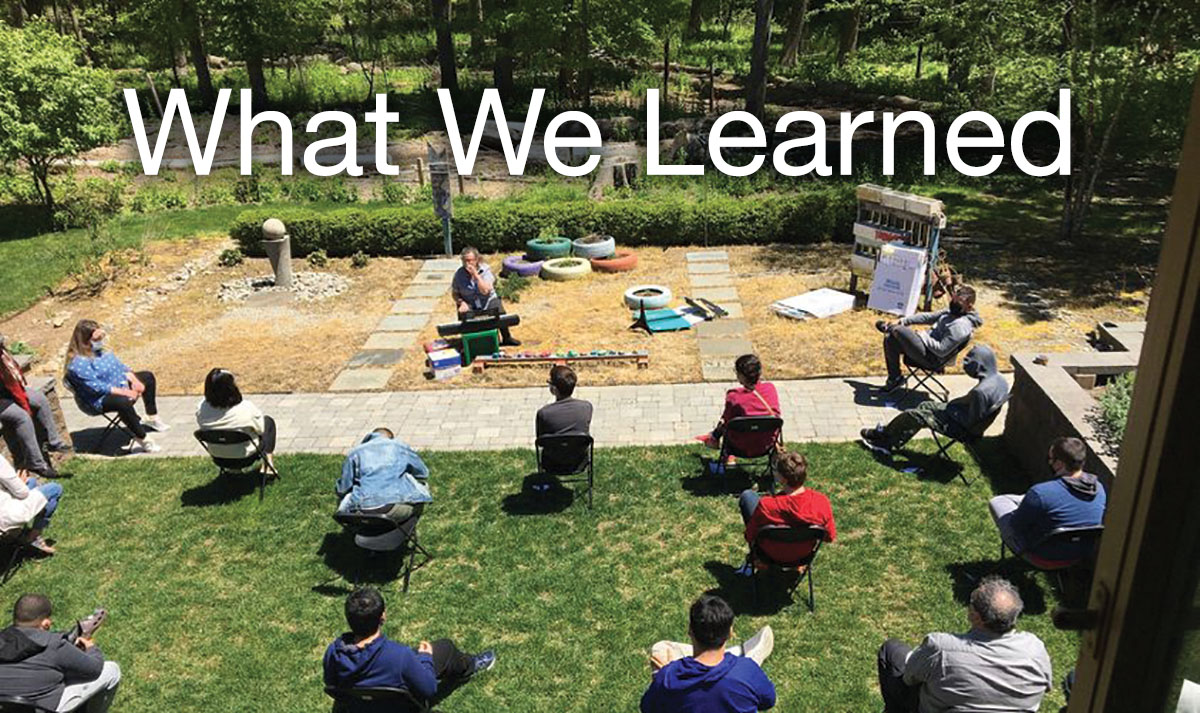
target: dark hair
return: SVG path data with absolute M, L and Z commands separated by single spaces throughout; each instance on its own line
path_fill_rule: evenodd
M 775 469 L 786 483 L 793 488 L 802 486 L 805 482 L 807 477 L 807 461 L 803 454 L 793 451 L 788 451 L 779 454 L 776 460 Z
M 690 607 L 689 622 L 689 631 L 700 649 L 706 651 L 723 647 L 730 635 L 734 617 L 734 613 L 730 606 L 720 597 L 712 595 L 703 595 Z
M 1004 634 L 1015 628 L 1016 622 L 1023 609 L 1023 602 L 1017 589 L 1007 580 L 994 575 L 985 576 L 979 586 L 970 594 L 970 606 L 980 618 L 984 627 L 993 633 Z
M 395 435 L 393 431 L 386 427 L 376 427 L 372 432 L 372 433 L 381 435 L 389 439 L 394 439 Z
M 752 385 L 757 384 L 760 378 L 762 369 L 761 362 L 757 356 L 753 354 L 748 354 L 740 356 L 736 361 L 735 366 L 736 372 L 747 380 Z
M 34 623 L 51 616 L 52 610 L 51 602 L 46 596 L 39 594 L 24 594 L 15 602 L 13 610 L 13 619 L 14 625 Z
M 1082 469 L 1087 459 L 1088 451 L 1086 444 L 1080 438 L 1070 437 L 1059 437 L 1052 442 L 1050 449 L 1051 457 L 1065 464 L 1073 472 Z
M 370 587 L 364 587 L 353 591 L 347 598 L 345 605 L 345 615 L 351 632 L 358 636 L 363 637 L 373 634 L 380 628 L 385 608 L 384 601 L 379 591 Z
M 101 327 L 95 320 L 84 319 L 77 322 L 70 341 L 67 353 L 68 364 L 74 356 L 92 356 L 91 337 Z
M 959 285 L 956 289 L 954 294 L 963 302 L 971 306 L 974 305 L 976 298 L 976 291 L 972 287 L 965 285 Z
M 549 378 L 550 382 L 554 387 L 558 395 L 562 397 L 567 397 L 571 396 L 577 383 L 577 377 L 574 371 L 570 367 L 562 365 L 557 365 L 551 368 Z
M 243 398 L 232 373 L 224 369 L 214 368 L 208 374 L 205 380 L 204 393 L 205 401 L 215 408 L 228 409 L 241 403 Z

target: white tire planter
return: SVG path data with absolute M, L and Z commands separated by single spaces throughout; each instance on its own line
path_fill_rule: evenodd
M 587 259 L 600 258 L 606 258 L 612 256 L 616 251 L 615 239 L 611 236 L 587 236 L 573 241 L 572 248 L 574 256 Z
M 541 278 L 554 281 L 564 281 L 580 279 L 588 276 L 591 272 L 591 266 L 588 260 L 580 258 L 556 258 L 542 262 Z
M 637 310 L 644 306 L 647 309 L 659 309 L 667 307 L 673 297 L 671 290 L 667 287 L 661 285 L 645 284 L 629 288 L 624 294 L 624 302 L 630 309 Z

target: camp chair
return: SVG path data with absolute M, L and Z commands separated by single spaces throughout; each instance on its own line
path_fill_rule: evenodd
M 956 443 L 961 443 L 970 451 L 996 420 L 1011 395 L 1011 391 L 971 429 L 959 426 L 954 429 L 955 434 L 940 433 L 930 427 L 933 439 L 938 448 L 937 452 L 930 456 L 920 470 L 925 471 L 933 461 L 941 458 L 953 462 L 947 451 Z M 959 470 L 958 477 L 968 486 L 972 483 L 966 479 L 964 471 Z
M 71 393 L 78 410 L 88 416 L 104 418 L 107 424 L 97 443 L 97 449 L 101 449 L 111 433 L 118 431 L 124 433 L 131 439 L 136 439 L 135 434 L 124 425 L 115 411 L 96 410 L 93 406 L 81 397 L 68 375 L 64 377 L 63 383 L 66 390 Z
M 744 416 L 731 419 L 726 425 L 726 431 L 721 440 L 721 449 L 718 461 L 724 469 L 730 455 L 739 458 L 738 466 L 742 466 L 742 460 L 766 458 L 764 469 L 760 477 L 770 479 L 775 460 L 782 440 L 783 420 L 778 416 Z M 773 433 L 774 437 L 767 449 L 761 452 L 753 452 L 743 451 L 730 442 L 729 433 L 752 434 Z M 770 485 L 773 491 L 773 478 Z
M 1064 571 L 1081 564 L 1090 559 L 1094 554 L 1096 545 L 1104 530 L 1103 524 L 1086 526 L 1056 528 L 1048 533 L 1037 542 L 1028 548 L 1029 552 L 1023 554 L 1017 553 L 1023 560 L 1038 570 L 1053 573 L 1057 581 L 1060 591 L 1064 589 L 1062 575 Z M 1032 554 L 1033 550 L 1040 549 L 1048 545 L 1061 546 L 1066 545 L 1078 546 L 1082 554 L 1077 558 L 1066 560 L 1049 560 Z M 1000 560 L 1006 559 L 1008 546 L 1001 537 Z
M 813 525 L 792 526 L 788 525 L 766 525 L 758 530 L 746 558 L 746 564 L 750 566 L 752 573 L 751 580 L 756 606 L 758 599 L 758 565 L 766 565 L 766 569 L 795 570 L 800 572 L 800 576 L 788 591 L 790 597 L 802 581 L 807 577 L 809 592 L 808 604 L 810 611 L 815 612 L 815 599 L 812 569 L 821 544 L 827 535 L 826 529 Z M 791 560 L 776 560 L 766 553 L 762 545 L 769 541 L 775 543 L 797 545 L 810 542 L 814 545 L 809 553 Z
M 903 363 L 907 370 L 907 377 L 915 380 L 916 384 L 908 389 L 903 401 L 911 395 L 923 390 L 932 397 L 944 402 L 948 400 L 950 392 L 943 382 L 938 379 L 938 375 L 944 375 L 947 368 L 953 366 L 962 352 L 966 349 L 970 342 L 969 336 L 957 346 L 944 358 L 936 364 L 930 365 L 918 361 L 905 354 L 903 358 Z
M 261 437 L 241 430 L 215 429 L 199 429 L 194 432 L 194 436 L 201 444 L 219 470 L 219 477 L 246 473 L 255 466 L 259 466 L 259 501 L 263 500 L 268 477 L 278 477 L 278 472 L 267 458 L 267 454 L 263 452 Z M 251 445 L 251 451 L 249 455 L 239 458 L 226 458 L 213 455 L 210 446 L 214 444 L 223 445 Z
M 37 705 L 34 702 L 23 696 L 0 696 L 0 713 L 52 713 L 53 709 L 44 708 Z
M 26 523 L 8 529 L 0 534 L 0 547 L 7 545 L 11 547 L 10 555 L 0 576 L 0 584 L 6 583 L 18 567 L 22 557 L 30 548 L 28 544 L 28 537 L 32 529 L 32 522 L 41 515 L 40 511 Z M 5 709 L 0 708 L 0 713 Z
M 586 483 L 588 507 L 592 509 L 594 482 L 594 438 L 587 434 L 540 435 L 535 442 L 535 453 L 539 477 L 554 477 L 561 483 Z M 574 468 L 546 467 L 547 452 L 555 455 L 552 460 L 562 463 L 578 463 Z
M 423 504 L 416 504 L 412 515 L 404 522 L 397 522 L 383 514 L 357 511 L 335 513 L 333 517 L 346 531 L 354 536 L 355 545 L 373 554 L 401 551 L 401 574 L 403 578 L 403 593 L 408 591 L 411 574 L 432 559 L 432 555 L 418 542 L 417 524 L 424 510 Z M 418 565 L 415 559 L 419 552 L 423 560 Z
M 351 687 L 341 688 L 327 685 L 324 692 L 334 700 L 334 713 L 339 713 L 352 710 L 355 703 L 361 703 L 365 706 L 384 707 L 395 713 L 431 713 L 432 709 L 428 703 L 419 699 L 407 689 L 391 687 Z

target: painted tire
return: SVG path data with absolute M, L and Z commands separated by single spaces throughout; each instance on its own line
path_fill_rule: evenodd
M 659 309 L 667 306 L 673 298 L 670 288 L 659 285 L 647 284 L 630 287 L 624 294 L 625 304 L 631 309 L 636 310 L 643 306 L 647 309 Z
M 503 258 L 501 275 L 511 275 L 513 274 L 524 277 L 531 277 L 539 274 L 543 264 L 543 261 L 527 261 L 524 256 L 516 255 Z
M 591 267 L 589 261 L 579 258 L 557 258 L 544 261 L 541 270 L 541 277 L 548 280 L 563 281 L 581 279 L 591 273 Z
M 562 237 L 555 237 L 551 238 L 535 238 L 527 241 L 527 257 L 533 261 L 538 261 L 569 256 L 572 244 L 568 238 Z
M 638 255 L 632 251 L 622 250 L 616 252 L 613 256 L 605 258 L 594 258 L 590 260 L 592 269 L 599 272 L 611 273 L 626 272 L 635 269 L 638 263 Z
M 613 255 L 616 250 L 615 239 L 611 236 L 592 236 L 576 239 L 572 244 L 572 254 L 577 257 L 589 259 L 606 258 Z

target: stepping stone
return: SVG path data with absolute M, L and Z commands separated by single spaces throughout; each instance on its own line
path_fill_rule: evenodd
M 686 253 L 686 258 L 688 262 L 728 262 L 728 254 L 724 251 L 704 251 L 702 252 L 690 252 Z
M 753 346 L 748 340 L 741 338 L 726 337 L 723 338 L 699 339 L 697 343 L 699 348 L 700 358 L 705 359 L 711 359 L 721 357 L 734 357 L 753 352 Z
M 402 299 L 393 303 L 391 311 L 392 314 L 413 314 L 428 315 L 432 313 L 437 306 L 438 300 L 433 298 L 427 299 Z
M 417 273 L 413 279 L 413 283 L 439 283 L 443 282 L 450 283 L 453 273 L 433 272 L 428 272 L 423 270 Z
M 713 262 L 711 263 L 689 263 L 687 267 L 689 275 L 714 274 L 725 274 L 730 273 L 729 264 L 721 262 Z
M 460 258 L 442 258 L 440 259 L 434 259 L 426 260 L 422 266 L 422 270 L 429 270 L 445 272 L 453 272 L 463 265 Z
M 699 274 L 690 276 L 690 280 L 692 288 L 729 287 L 733 287 L 730 274 L 717 274 L 713 275 Z
M 415 332 L 419 331 L 425 327 L 429 320 L 428 315 L 417 315 L 402 314 L 398 315 L 390 315 L 382 318 L 376 327 L 375 331 L 380 332 Z
M 417 340 L 417 332 L 378 332 L 370 334 L 362 350 L 402 350 L 413 346 Z
M 694 290 L 690 296 L 694 298 L 701 298 L 709 300 L 724 308 L 723 302 L 740 302 L 737 288 L 727 287 L 725 288 L 702 288 Z
M 337 376 L 330 387 L 330 391 L 358 391 L 381 390 L 385 388 L 391 377 L 392 369 L 379 367 L 368 367 L 355 369 L 345 369 Z
M 405 353 L 404 349 L 365 349 L 353 355 L 346 366 L 353 368 L 368 366 L 393 366 L 401 361 Z
M 726 318 L 739 319 L 744 318 L 744 313 L 743 308 L 740 302 L 726 302 L 718 304 L 728 313 Z
M 731 361 L 729 364 L 714 364 L 706 363 L 701 366 L 702 378 L 706 381 L 721 382 L 734 380 L 734 369 Z
M 698 336 L 703 339 L 737 336 L 745 336 L 749 331 L 749 326 L 747 322 L 741 319 L 718 319 L 712 321 L 700 322 L 695 328 Z
M 412 298 L 430 298 L 439 297 L 446 293 L 449 287 L 448 281 L 446 284 L 440 284 L 420 283 L 409 286 L 405 291 L 402 296 L 407 299 Z

